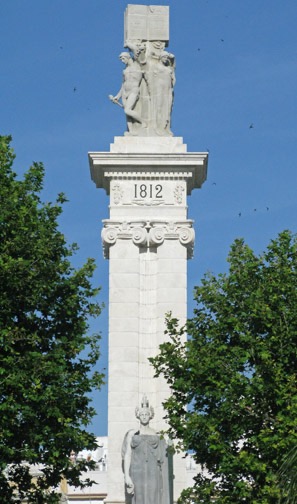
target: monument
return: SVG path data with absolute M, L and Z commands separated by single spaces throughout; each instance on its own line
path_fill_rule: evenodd
M 159 433 L 166 428 L 162 403 L 171 393 L 167 385 L 161 378 L 156 379 L 148 358 L 156 355 L 160 344 L 165 341 L 165 316 L 169 311 L 183 323 L 187 315 L 187 260 L 192 257 L 194 244 L 193 222 L 187 215 L 187 198 L 193 189 L 201 187 L 206 178 L 207 168 L 207 152 L 188 152 L 182 138 L 173 136 L 171 124 L 175 79 L 175 56 L 166 49 L 169 43 L 169 6 L 128 5 L 125 12 L 124 27 L 124 46 L 127 50 L 119 55 L 125 67 L 119 92 L 109 97 L 115 105 L 119 105 L 127 120 L 127 131 L 114 139 L 109 152 L 89 152 L 91 177 L 98 188 L 104 188 L 110 197 L 109 218 L 103 221 L 102 238 L 104 255 L 109 261 L 109 355 L 108 394 L 108 446 L 107 503 L 123 503 L 132 499 L 135 504 L 149 504 L 157 499 L 158 504 L 169 504 L 172 500 L 170 485 L 173 479 L 175 501 L 186 484 L 186 466 L 182 457 L 174 456 L 173 477 L 170 477 L 170 462 L 167 449 Z M 140 425 L 135 417 L 135 408 L 141 404 L 140 409 L 136 410 Z M 144 453 L 150 462 L 143 461 Z

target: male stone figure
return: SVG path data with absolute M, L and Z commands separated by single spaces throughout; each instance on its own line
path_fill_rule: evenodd
M 122 451 L 124 476 L 127 498 L 134 504 L 170 504 L 170 497 L 169 484 L 170 484 L 168 460 L 168 448 L 165 441 L 149 425 L 150 420 L 154 417 L 154 409 L 150 407 L 146 396 L 144 396 L 140 408 L 136 408 L 136 416 L 140 422 L 139 431 L 131 430 L 126 433 L 123 444 Z
M 122 99 L 123 106 L 127 119 L 128 130 L 130 134 L 134 133 L 133 125 L 135 121 L 145 127 L 147 126 L 135 109 L 135 107 L 139 99 L 140 91 L 140 86 L 143 75 L 139 63 L 131 57 L 129 53 L 123 51 L 119 56 L 120 60 L 127 66 L 123 72 L 123 82 L 120 90 L 114 98 L 111 94 L 110 99 L 115 103 L 119 103 L 119 100 Z

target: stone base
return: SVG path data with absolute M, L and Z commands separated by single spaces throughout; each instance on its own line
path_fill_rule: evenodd
M 156 137 L 158 136 L 147 137 L 123 136 L 114 138 L 114 143 L 110 145 L 110 152 L 113 153 L 131 154 L 136 153 L 149 153 L 147 154 L 156 153 L 154 154 L 163 153 L 187 153 L 187 145 L 183 143 L 183 137 Z

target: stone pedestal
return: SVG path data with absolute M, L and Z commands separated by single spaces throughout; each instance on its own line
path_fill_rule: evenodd
M 108 413 L 109 462 L 108 469 L 108 502 L 124 502 L 124 484 L 121 457 L 121 446 L 125 434 L 129 429 L 136 428 L 135 409 L 145 393 L 156 412 L 150 426 L 159 431 L 166 428 L 163 418 L 162 402 L 170 393 L 167 384 L 161 379 L 153 378 L 153 370 L 147 359 L 157 354 L 159 345 L 164 342 L 165 314 L 171 311 L 183 324 L 186 319 L 187 297 L 187 259 L 192 257 L 194 242 L 193 221 L 187 218 L 187 197 L 194 188 L 200 188 L 206 178 L 207 166 L 207 153 L 188 153 L 186 146 L 180 137 L 128 137 L 116 137 L 108 152 L 90 152 L 89 157 L 92 179 L 98 188 L 104 188 L 110 196 L 110 216 L 104 222 L 102 233 L 104 255 L 109 261 L 109 338 Z M 174 494 L 176 499 L 186 484 L 185 462 L 175 456 L 174 469 Z

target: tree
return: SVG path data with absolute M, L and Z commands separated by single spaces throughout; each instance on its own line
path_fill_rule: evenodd
M 280 475 L 280 479 L 281 485 L 285 492 L 286 497 L 283 504 L 297 504 L 297 445 L 295 444 L 284 460 L 279 471 Z
M 54 204 L 41 202 L 40 193 L 43 187 L 44 169 L 41 163 L 34 163 L 25 174 L 23 180 L 18 180 L 12 169 L 14 155 L 10 145 L 11 137 L 0 137 L 0 349 L 1 353 L 0 372 L 0 490 L 2 502 L 20 502 L 25 496 L 29 503 L 55 503 L 58 498 L 55 491 L 63 477 L 72 485 L 79 486 L 81 472 L 87 468 L 87 463 L 72 464 L 69 458 L 71 450 L 78 452 L 84 448 L 91 449 L 95 447 L 95 437 L 86 430 L 95 412 L 91 405 L 90 392 L 102 384 L 103 375 L 93 369 L 99 357 L 99 335 L 88 336 L 88 318 L 100 315 L 100 306 L 96 300 L 98 290 L 92 287 L 91 280 L 95 266 L 92 259 L 79 269 L 71 267 L 70 258 L 78 247 L 66 245 L 65 238 L 58 228 L 58 220 L 66 196 L 60 194 Z M 33 480 L 30 468 L 36 473 Z
M 157 376 L 164 375 L 171 388 L 172 394 L 165 403 L 170 435 L 181 440 L 181 444 L 186 451 L 192 451 L 196 462 L 201 465 L 202 469 L 196 479 L 195 488 L 184 492 L 182 500 L 203 503 L 215 502 L 220 504 L 245 502 L 261 504 L 272 504 L 284 501 L 286 492 L 281 488 L 279 468 L 297 443 L 297 238 L 288 231 L 283 231 L 275 240 L 271 241 L 265 252 L 258 257 L 240 238 L 234 241 L 228 257 L 229 267 L 228 273 L 215 276 L 211 274 L 205 275 L 200 286 L 195 288 L 196 307 L 192 317 L 181 329 L 177 320 L 169 315 L 167 319 L 168 342 L 161 345 L 159 354 L 153 361 Z M 182 343 L 184 335 L 188 335 L 187 341 Z

